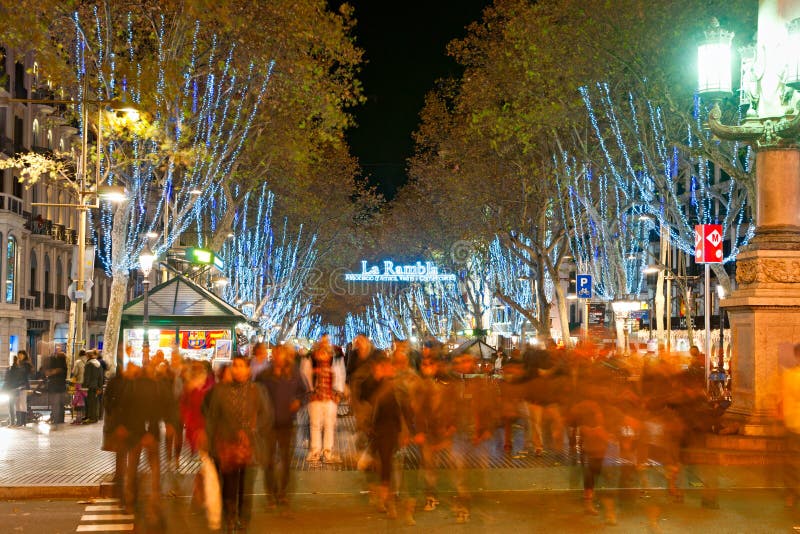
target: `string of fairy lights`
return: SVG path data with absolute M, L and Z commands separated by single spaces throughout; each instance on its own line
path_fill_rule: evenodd
M 305 236 L 302 225 L 294 235 L 290 230 L 287 219 L 283 219 L 281 231 L 277 239 L 273 227 L 273 210 L 275 197 L 264 182 L 259 190 L 246 193 L 240 209 L 234 214 L 232 235 L 221 247 L 220 256 L 224 263 L 223 274 L 228 281 L 222 292 L 223 298 L 234 305 L 242 307 L 250 317 L 258 322 L 275 343 L 279 336 L 290 336 L 300 329 L 300 319 L 311 314 L 310 300 L 304 296 L 318 259 L 317 239 L 316 235 Z M 311 328 L 314 324 L 305 322 L 303 328 Z M 280 332 L 273 332 L 274 326 L 280 326 Z
M 202 62 L 198 59 L 200 24 L 195 22 L 189 59 L 182 67 L 182 89 L 177 96 L 167 96 L 167 70 L 175 66 L 165 43 L 167 27 L 164 17 L 160 18 L 156 33 L 155 87 L 144 87 L 143 67 L 137 58 L 136 36 L 132 15 L 126 14 L 124 37 L 124 60 L 116 54 L 113 42 L 106 42 L 104 36 L 117 35 L 95 8 L 92 24 L 86 27 L 76 11 L 73 16 L 75 31 L 74 61 L 78 85 L 78 100 L 82 102 L 89 70 L 94 73 L 98 100 L 116 99 L 141 106 L 143 90 L 154 96 L 153 123 L 161 135 L 143 138 L 135 127 L 126 132 L 127 137 L 109 136 L 101 148 L 101 174 L 109 184 L 123 185 L 129 201 L 117 207 L 103 202 L 97 215 L 90 215 L 90 233 L 98 248 L 98 255 L 103 266 L 109 274 L 129 271 L 136 268 L 139 254 L 147 243 L 146 235 L 162 225 L 167 228 L 151 246 L 156 254 L 162 254 L 171 247 L 175 239 L 193 225 L 197 228 L 198 242 L 201 246 L 205 237 L 202 221 L 208 205 L 227 209 L 219 182 L 230 173 L 249 133 L 272 74 L 274 61 L 262 67 L 252 63 L 240 74 L 233 67 L 235 47 L 229 48 L 220 67 L 215 59 L 219 54 L 216 36 Z M 189 160 L 177 165 L 175 159 L 188 155 Z M 80 123 L 81 136 L 89 125 Z M 135 73 L 133 79 L 119 72 Z M 85 52 L 91 44 L 92 57 Z

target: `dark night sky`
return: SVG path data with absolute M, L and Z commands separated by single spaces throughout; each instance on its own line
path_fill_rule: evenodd
M 357 22 L 355 33 L 357 43 L 365 52 L 366 62 L 360 76 L 367 102 L 354 111 L 357 126 L 349 131 L 347 136 L 353 153 L 359 160 L 365 175 L 389 199 L 406 180 L 406 160 L 413 152 L 412 132 L 416 129 L 425 94 L 433 87 L 436 79 L 459 73 L 457 64 L 445 54 L 446 44 L 451 40 L 465 35 L 464 27 L 473 21 L 480 19 L 482 10 L 492 0 L 412 0 L 402 1 L 380 0 L 350 0 Z M 338 6 L 341 1 L 332 1 L 333 6 Z

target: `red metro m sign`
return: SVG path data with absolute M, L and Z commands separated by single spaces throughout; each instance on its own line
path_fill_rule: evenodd
M 695 225 L 695 259 L 697 263 L 722 263 L 723 259 L 723 238 L 722 225 L 715 224 Z

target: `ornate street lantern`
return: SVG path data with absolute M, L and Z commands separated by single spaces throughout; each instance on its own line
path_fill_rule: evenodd
M 156 258 L 155 254 L 150 249 L 149 245 L 146 245 L 144 249 L 139 256 L 139 260 L 140 268 L 145 278 L 148 277 L 152 269 L 152 267 Z
M 731 68 L 731 42 L 735 33 L 722 29 L 717 18 L 713 18 L 710 27 L 705 31 L 706 41 L 698 47 L 698 90 L 700 94 L 714 98 L 721 98 L 732 93 Z

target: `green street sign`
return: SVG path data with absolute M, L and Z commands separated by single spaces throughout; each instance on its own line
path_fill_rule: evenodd
M 224 263 L 219 257 L 210 250 L 198 248 L 187 248 L 185 251 L 185 259 L 193 264 L 212 265 L 216 266 L 221 271 L 224 267 Z

